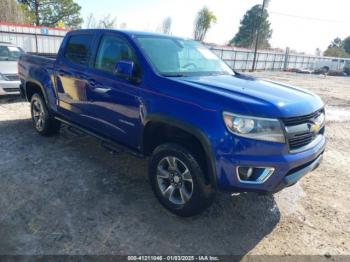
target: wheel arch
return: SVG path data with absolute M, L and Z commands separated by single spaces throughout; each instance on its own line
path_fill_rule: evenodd
M 148 115 L 144 122 L 144 128 L 142 134 L 142 150 L 145 155 L 149 155 L 152 153 L 149 149 L 149 144 L 147 140 L 150 139 L 149 129 L 150 125 L 155 125 L 153 124 L 161 125 L 165 125 L 176 128 L 183 131 L 197 139 L 201 146 L 204 152 L 205 156 L 205 162 L 207 170 L 207 181 L 211 184 L 213 188 L 217 188 L 216 177 L 215 160 L 214 155 L 211 148 L 211 144 L 208 138 L 204 132 L 200 129 L 192 125 L 172 117 L 156 114 L 151 114 L 153 115 Z
M 25 96 L 28 102 L 31 98 L 34 93 L 37 93 L 34 91 L 40 91 L 43 96 L 46 103 L 48 104 L 48 98 L 47 93 L 46 93 L 44 88 L 41 83 L 33 79 L 29 79 L 28 82 L 27 80 L 24 86 L 25 88 Z

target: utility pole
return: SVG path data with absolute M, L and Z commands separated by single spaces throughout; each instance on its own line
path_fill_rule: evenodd
M 261 10 L 261 14 L 259 18 L 259 21 L 257 27 L 256 40 L 254 54 L 252 67 L 251 71 L 255 71 L 256 60 L 257 54 L 258 44 L 259 40 L 260 30 L 261 25 L 264 12 L 265 7 L 268 3 L 269 0 L 263 0 L 262 8 Z
M 35 0 L 34 4 L 35 12 L 35 17 L 36 15 L 35 20 L 36 26 L 39 26 L 40 25 L 39 12 L 39 0 Z

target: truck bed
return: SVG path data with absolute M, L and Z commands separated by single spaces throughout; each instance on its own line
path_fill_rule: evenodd
M 57 55 L 56 53 L 34 53 L 28 52 L 30 53 L 26 53 L 28 54 L 36 56 L 38 56 L 50 58 L 56 59 Z
M 23 54 L 20 59 L 20 63 L 37 64 L 43 65 L 52 64 L 56 61 L 56 57 L 40 55 L 27 54 Z

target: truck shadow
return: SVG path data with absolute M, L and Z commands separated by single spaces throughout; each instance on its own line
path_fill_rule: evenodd
M 4 104 L 15 103 L 24 101 L 24 99 L 23 99 L 18 95 L 3 95 L 1 96 L 0 97 L 0 104 Z
M 0 161 L 0 197 L 3 211 L 0 217 L 0 232 L 12 232 L 12 238 L 0 240 L 0 254 L 37 254 L 117 254 L 122 255 L 131 254 L 194 255 L 232 255 L 243 256 L 251 250 L 267 235 L 271 232 L 280 220 L 280 213 L 273 196 L 259 196 L 255 194 L 242 194 L 234 197 L 227 194 L 219 194 L 213 206 L 200 215 L 190 218 L 181 218 L 171 214 L 160 205 L 151 192 L 147 176 L 147 161 L 122 154 L 117 156 L 110 154 L 100 147 L 97 141 L 93 138 L 72 133 L 63 128 L 58 136 L 47 138 L 39 137 L 33 129 L 29 119 L 0 122 L 0 153 L 3 157 Z M 22 199 L 17 202 L 10 199 Z

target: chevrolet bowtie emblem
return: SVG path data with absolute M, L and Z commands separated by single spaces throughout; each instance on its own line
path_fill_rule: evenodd
M 309 124 L 310 132 L 317 133 L 318 133 L 321 128 L 320 124 L 316 123 L 311 123 Z

